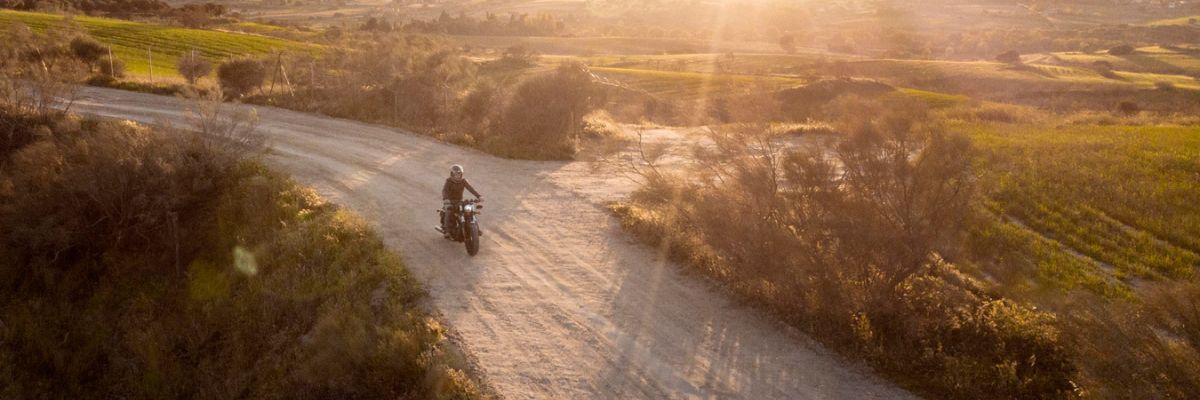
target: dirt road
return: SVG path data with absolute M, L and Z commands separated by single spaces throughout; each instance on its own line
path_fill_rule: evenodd
M 261 129 L 268 133 L 273 150 L 267 160 L 338 203 L 351 207 L 374 223 L 389 246 L 403 254 L 408 265 L 429 290 L 435 308 L 463 340 L 493 386 L 506 398 L 644 398 L 857 399 L 913 397 L 751 310 L 731 302 L 698 277 L 688 275 L 664 259 L 661 252 L 633 241 L 603 208 L 603 201 L 620 197 L 628 187 L 598 184 L 585 163 L 512 161 L 502 159 L 387 128 L 259 106 Z M 485 232 L 479 256 L 468 257 L 461 244 L 445 241 L 433 230 L 444 176 L 452 163 L 464 163 L 470 180 L 488 200 L 482 222 Z M 174 98 L 88 87 L 74 111 L 148 122 L 165 121 L 184 126 L 184 103 Z

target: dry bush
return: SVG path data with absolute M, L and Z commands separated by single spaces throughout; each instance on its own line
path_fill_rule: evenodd
M 224 95 L 219 87 L 202 94 L 197 94 L 189 106 L 188 119 L 191 125 L 187 131 L 178 134 L 192 137 L 198 143 L 213 150 L 214 154 L 228 155 L 238 158 L 263 152 L 267 147 L 266 135 L 257 129 L 258 121 L 257 111 L 251 107 L 223 102 Z
M 785 129 L 761 124 L 733 124 L 712 129 L 707 145 L 697 146 L 693 159 L 700 160 L 685 180 L 660 172 L 651 155 L 638 172 L 645 184 L 632 198 L 633 204 L 613 207 L 626 227 L 645 239 L 667 246 L 670 256 L 710 275 L 742 298 L 772 312 L 837 349 L 868 359 L 878 370 L 923 395 L 952 398 L 1061 398 L 1074 396 L 1075 368 L 1054 325 L 1053 315 L 984 294 L 977 283 L 959 273 L 950 262 L 959 253 L 974 186 L 969 143 L 960 136 L 948 134 L 920 106 L 895 100 L 881 102 L 846 98 L 829 107 L 844 138 L 834 148 L 785 146 Z
M 461 109 L 461 115 L 467 128 L 473 131 L 478 131 L 485 128 L 490 119 L 493 118 L 496 111 L 493 105 L 500 95 L 500 90 L 496 84 L 487 81 L 483 81 L 476 85 L 470 92 L 463 101 Z
M 1193 279 L 1178 283 L 1161 283 L 1146 292 L 1141 303 L 1112 302 L 1083 294 L 1078 294 L 1064 310 L 1066 329 L 1074 355 L 1080 362 L 1081 371 L 1079 381 L 1088 397 L 1107 398 L 1146 398 L 1179 399 L 1189 398 L 1200 392 L 1200 325 L 1200 283 Z
M 213 68 L 211 63 L 204 59 L 196 57 L 194 50 L 188 56 L 179 58 L 177 65 L 177 69 L 182 76 L 187 80 L 189 84 L 194 85 L 201 78 L 210 74 Z
M 53 27 L 46 32 L 38 33 L 17 22 L 0 36 L 0 106 L 8 107 L 19 112 L 40 115 L 52 112 L 67 112 L 77 96 L 77 82 L 82 79 L 86 71 L 86 66 L 71 56 L 68 40 L 69 36 L 59 36 L 70 33 L 59 27 Z
M 470 123 L 472 119 L 492 114 L 485 98 L 476 98 L 471 116 L 461 114 L 465 96 L 476 82 L 476 64 L 464 56 L 458 47 L 444 41 L 430 37 L 400 33 L 388 33 L 362 38 L 352 36 L 341 39 L 336 47 L 320 57 L 302 56 L 284 58 L 285 65 L 295 89 L 284 94 L 268 94 L 250 97 L 246 100 L 328 115 L 396 126 L 433 136 L 459 137 L 472 132 L 454 132 L 461 129 L 479 129 Z
M 560 66 L 553 72 L 528 79 L 515 88 L 483 146 L 497 153 L 511 157 L 535 159 L 569 159 L 574 155 L 579 134 L 583 126 L 583 119 L 599 102 L 599 93 L 586 66 L 576 63 L 568 63 Z
M 1117 104 L 1117 111 L 1124 115 L 1129 116 L 1137 115 L 1141 110 L 1137 103 L 1130 101 L 1123 101 Z
M 502 63 L 518 67 L 526 67 L 536 65 L 540 59 L 540 55 L 535 51 L 519 44 L 508 48 L 504 50 L 502 57 L 499 61 Z
M 395 255 L 388 253 L 365 221 L 322 201 L 316 194 L 254 163 L 240 162 L 184 135 L 160 135 L 129 123 L 87 121 L 58 130 L 12 155 L 12 167 L 0 169 L 0 293 L 0 398 L 480 398 L 475 382 L 451 364 L 444 350 L 443 329 L 416 309 L 421 291 Z
M 108 78 L 113 79 L 125 77 L 126 66 L 123 60 L 113 57 L 105 56 L 97 61 L 101 75 Z
M 995 60 L 1002 63 L 1011 64 L 1021 64 L 1021 55 L 1016 51 L 1010 50 L 996 56 Z

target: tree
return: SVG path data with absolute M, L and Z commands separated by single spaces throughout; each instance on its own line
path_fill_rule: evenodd
M 177 64 L 177 68 L 180 73 L 190 84 L 194 85 L 199 78 L 206 76 L 212 71 L 212 64 L 202 58 L 197 57 L 193 51 L 189 56 L 180 58 Z
M 826 209 L 836 211 L 840 217 L 829 227 L 850 260 L 844 264 L 862 266 L 860 273 L 879 284 L 880 296 L 894 292 L 901 283 L 929 268 L 938 253 L 952 249 L 968 212 L 973 191 L 970 142 L 964 136 L 946 132 L 932 120 L 925 105 L 910 102 L 865 100 L 853 97 L 841 100 L 831 106 L 841 117 L 835 126 L 847 136 L 838 145 L 835 152 L 837 163 L 822 166 L 821 171 L 841 169 L 841 179 L 837 184 L 839 196 L 829 197 Z
M 781 37 L 779 43 L 781 48 L 786 52 L 790 54 L 797 52 L 797 45 L 795 36 L 789 34 Z
M 93 68 L 95 64 L 106 53 L 106 49 L 100 42 L 88 37 L 81 36 L 74 39 L 69 43 L 73 56 L 88 65 L 89 72 Z
M 585 65 L 577 63 L 567 63 L 558 67 L 556 71 L 530 78 L 517 87 L 500 118 L 497 133 L 505 138 L 516 148 L 529 153 L 530 158 L 568 158 L 574 153 L 577 136 L 583 123 L 583 117 L 597 105 L 600 93 L 599 88 L 593 83 L 591 74 Z
M 266 77 L 266 68 L 260 61 L 251 59 L 235 59 L 220 65 L 218 69 L 218 76 L 221 87 L 234 97 L 239 97 L 254 89 L 259 87 L 264 81 Z
M 1021 63 L 1021 57 L 1019 53 L 1013 50 L 1009 50 L 996 56 L 995 59 L 996 61 L 1008 64 L 1017 64 Z

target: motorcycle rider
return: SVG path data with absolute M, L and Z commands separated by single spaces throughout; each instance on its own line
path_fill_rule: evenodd
M 464 176 L 464 168 L 460 165 L 456 164 L 451 166 L 450 171 L 450 175 L 446 180 L 442 189 L 443 207 L 443 216 L 441 224 L 443 234 L 448 237 L 450 234 L 448 228 L 450 225 L 451 218 L 455 218 L 459 203 L 463 200 L 463 193 L 464 189 L 468 190 L 481 202 L 483 199 L 482 195 L 477 192 L 467 180 Z

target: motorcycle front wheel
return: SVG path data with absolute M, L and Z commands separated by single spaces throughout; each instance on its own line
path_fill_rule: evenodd
M 466 233 L 465 244 L 468 254 L 474 256 L 478 253 L 479 247 L 479 229 L 477 223 L 469 223 L 465 233 Z

